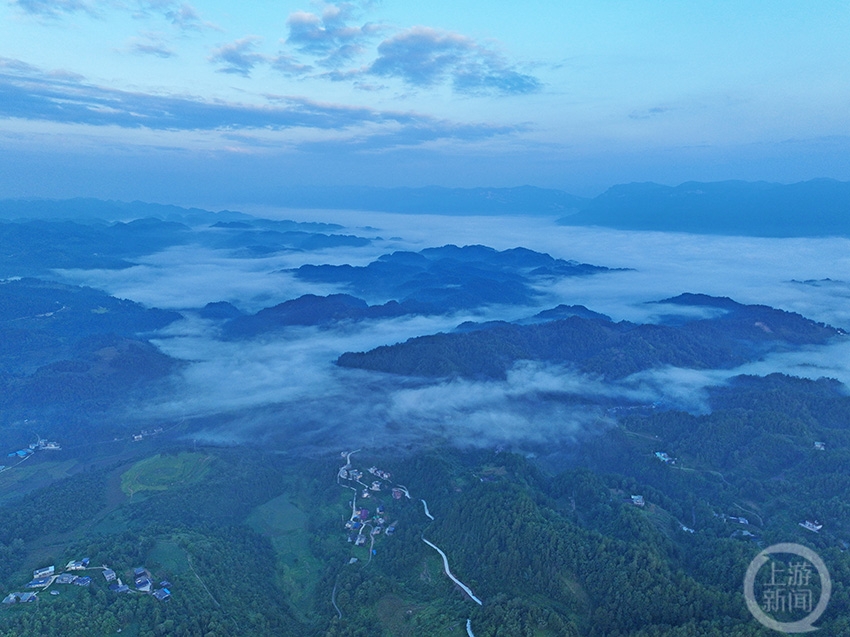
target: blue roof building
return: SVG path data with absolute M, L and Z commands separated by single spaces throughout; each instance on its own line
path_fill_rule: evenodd
M 52 578 L 48 577 L 46 578 L 42 578 L 34 579 L 27 584 L 27 588 L 41 588 L 46 587 L 50 582 Z

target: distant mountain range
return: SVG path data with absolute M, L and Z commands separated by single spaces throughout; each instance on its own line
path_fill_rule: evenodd
M 608 227 L 620 229 L 778 237 L 805 236 L 850 236 L 850 182 L 819 179 L 787 185 L 764 182 L 727 181 L 719 182 L 687 182 L 677 186 L 667 186 L 649 182 L 616 185 L 594 198 L 579 197 L 560 190 L 524 186 L 508 188 L 446 188 L 434 186 L 415 188 L 384 188 L 343 186 L 321 187 L 289 187 L 281 190 L 274 204 L 284 208 L 347 209 L 417 214 L 468 215 L 496 215 L 500 214 L 556 216 L 563 225 Z M 101 219 L 123 221 L 142 218 L 153 218 L 190 225 L 217 223 L 218 228 L 258 230 L 257 220 L 241 213 L 226 210 L 214 213 L 199 209 L 138 202 L 127 203 L 92 199 L 74 199 L 63 201 L 39 200 L 0 200 L 0 219 Z M 340 228 L 324 224 L 309 225 L 266 221 L 266 225 L 276 223 L 275 231 L 329 232 Z
M 651 183 L 633 183 L 613 186 L 595 198 L 578 197 L 560 190 L 526 186 L 511 188 L 474 188 L 468 189 L 431 187 L 417 188 L 319 187 L 287 189 L 280 194 L 279 205 L 292 207 L 354 209 L 407 213 L 427 213 L 451 215 L 485 214 L 558 215 L 562 225 L 598 226 L 622 229 L 777 237 L 850 235 L 850 183 L 826 179 L 819 179 L 787 185 L 764 182 L 727 181 L 706 183 L 687 182 L 675 187 Z
M 559 219 L 563 225 L 591 225 L 633 230 L 673 231 L 706 234 L 731 234 L 773 237 L 850 235 L 850 183 L 822 179 L 787 185 L 763 182 L 730 181 L 709 183 L 689 182 L 673 187 L 650 183 L 637 183 L 615 186 L 587 203 L 575 214 Z
M 136 258 L 174 246 L 191 243 L 228 251 L 233 255 L 245 258 L 260 257 L 282 252 L 368 245 L 371 240 L 363 237 L 327 233 L 342 228 L 332 224 L 260 219 L 239 213 L 225 211 L 218 213 L 151 204 L 110 202 L 78 199 L 61 202 L 39 201 L 0 201 L 0 278 L 27 276 L 49 276 L 54 269 L 125 269 L 133 266 Z
M 559 215 L 569 214 L 582 208 L 590 200 L 559 190 L 525 185 L 511 188 L 448 188 L 436 186 L 413 188 L 406 187 L 388 188 L 345 186 L 319 187 L 293 187 L 281 189 L 274 204 L 294 208 L 337 209 L 348 209 L 406 213 L 426 213 L 450 215 L 489 214 L 526 214 Z

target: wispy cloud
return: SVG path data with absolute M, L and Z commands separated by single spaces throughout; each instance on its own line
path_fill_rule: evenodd
M 18 7 L 25 13 L 44 17 L 56 17 L 64 13 L 68 14 L 77 12 L 94 13 L 94 9 L 91 2 L 87 2 L 83 0 L 13 0 L 12 4 Z
M 268 64 L 275 70 L 285 75 L 294 76 L 302 76 L 312 71 L 313 67 L 302 62 L 296 57 L 284 53 L 274 56 L 262 53 L 257 50 L 262 38 L 255 36 L 248 36 L 214 49 L 208 60 L 219 67 L 218 72 L 236 74 L 247 78 L 258 65 Z
M 629 119 L 641 120 L 655 118 L 671 111 L 672 108 L 658 106 L 646 109 L 632 111 L 629 115 Z
M 411 86 L 426 88 L 449 81 L 457 92 L 471 94 L 489 93 L 504 94 L 521 94 L 537 92 L 542 87 L 541 82 L 533 76 L 521 73 L 498 53 L 479 44 L 470 38 L 459 34 L 419 26 L 407 30 L 384 41 L 378 47 L 379 57 L 370 65 L 368 72 L 378 76 L 399 78 Z
M 358 88 L 377 91 L 388 87 L 364 81 L 371 76 L 400 79 L 411 87 L 428 88 L 448 82 L 456 93 L 470 95 L 512 95 L 534 93 L 542 88 L 541 81 L 532 75 L 522 72 L 499 52 L 461 34 L 418 26 L 398 32 L 380 42 L 377 48 L 377 56 L 356 66 L 350 63 L 368 57 L 367 44 L 377 36 L 390 30 L 385 24 L 367 22 L 357 24 L 357 7 L 351 3 L 326 4 L 321 12 L 296 11 L 288 16 L 289 35 L 284 43 L 290 50 L 313 58 L 313 64 L 330 70 L 317 76 L 337 82 L 352 82 Z M 282 52 L 280 59 L 287 60 L 279 68 L 289 74 L 305 74 L 312 71 L 312 64 L 291 65 L 295 58 Z
M 304 75 L 312 71 L 313 67 L 309 64 L 305 64 L 293 56 L 282 54 L 270 60 L 271 66 L 277 71 L 285 75 L 296 76 Z
M 263 40 L 257 36 L 248 36 L 221 46 L 214 50 L 209 59 L 213 63 L 219 65 L 219 72 L 237 74 L 248 78 L 251 72 L 258 64 L 270 61 L 269 57 L 260 53 L 256 52 L 257 44 Z
M 379 145 L 410 145 L 436 139 L 482 139 L 513 132 L 516 128 L 483 124 L 461 124 L 410 112 L 382 111 L 365 107 L 320 103 L 302 97 L 266 95 L 266 104 L 250 105 L 203 99 L 182 95 L 164 95 L 125 91 L 89 84 L 81 77 L 58 73 L 47 73 L 20 61 L 0 58 L 0 117 L 100 126 L 112 125 L 127 128 L 146 128 L 154 130 L 225 130 L 233 132 L 242 129 L 282 130 L 295 128 L 337 131 L 352 135 L 357 127 L 370 130 L 359 142 L 371 138 L 370 148 Z M 252 63 L 251 52 L 249 47 L 237 47 L 223 55 L 235 72 L 248 72 Z
M 165 17 L 170 20 L 172 24 L 184 31 L 209 29 L 220 30 L 215 25 L 203 20 L 194 7 L 186 3 L 169 2 L 169 0 L 157 2 L 148 2 L 148 4 L 157 6 Z
M 150 55 L 162 58 L 170 58 L 176 56 L 176 52 L 167 46 L 161 38 L 157 37 L 135 37 L 128 40 L 127 49 L 132 53 L 140 55 Z
M 182 31 L 198 31 L 208 29 L 219 30 L 216 26 L 202 19 L 198 12 L 191 4 L 174 0 L 140 0 L 134 3 L 115 2 L 111 0 L 12 0 L 12 4 L 27 14 L 47 18 L 57 18 L 64 14 L 85 13 L 92 15 L 100 15 L 106 10 L 123 10 L 130 11 L 137 17 L 156 15 L 161 16 Z

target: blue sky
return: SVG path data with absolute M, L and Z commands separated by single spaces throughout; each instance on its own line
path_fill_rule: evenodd
M 615 183 L 649 180 L 672 184 L 688 180 L 753 179 L 788 182 L 817 177 L 850 179 L 850 7 L 843 1 L 790 2 L 588 1 L 471 2 L 378 0 L 336 3 L 255 0 L 249 3 L 215 0 L 2 0 L 0 7 L 0 196 L 93 196 L 214 205 L 273 201 L 289 185 L 511 186 L 531 183 L 590 196 Z

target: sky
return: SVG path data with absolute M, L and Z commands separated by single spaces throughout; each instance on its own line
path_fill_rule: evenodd
M 850 48 L 850 5 L 840 0 L 679 2 L 602 0 L 509 2 L 356 0 L 350 2 L 181 0 L 0 0 L 0 197 L 97 197 L 212 206 L 245 203 L 273 204 L 280 187 L 306 185 L 498 187 L 528 184 L 592 196 L 617 183 L 647 181 L 676 184 L 689 180 L 748 179 L 787 183 L 820 177 L 850 180 Z

